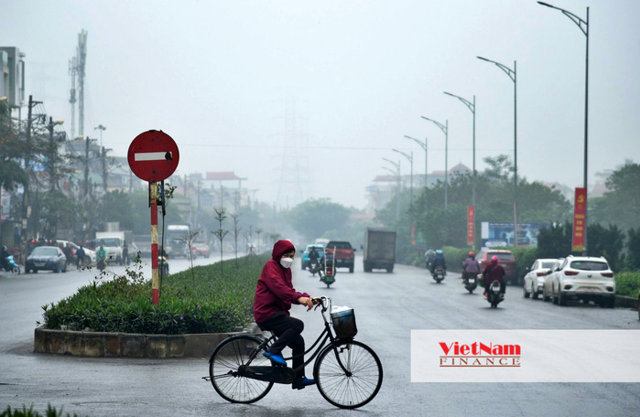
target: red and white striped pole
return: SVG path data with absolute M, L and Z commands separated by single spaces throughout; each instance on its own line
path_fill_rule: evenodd
M 154 305 L 158 305 L 159 303 L 160 290 L 158 268 L 158 221 L 157 198 L 158 193 L 157 186 L 157 182 L 150 182 L 150 195 L 151 221 L 151 254 L 152 276 L 152 301 Z

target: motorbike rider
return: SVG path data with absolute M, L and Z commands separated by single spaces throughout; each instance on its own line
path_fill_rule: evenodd
M 480 273 L 481 269 L 480 263 L 475 258 L 475 254 L 472 250 L 468 254 L 468 258 L 466 258 L 462 265 L 463 269 L 463 279 L 474 276 Z
M 425 253 L 425 264 L 427 269 L 431 270 L 431 266 L 436 257 L 436 253 L 433 249 L 429 248 Z
M 306 306 L 309 311 L 313 306 L 312 297 L 306 293 L 300 293 L 293 288 L 291 267 L 295 253 L 295 246 L 288 240 L 279 240 L 274 245 L 272 252 L 272 259 L 267 261 L 258 280 L 254 302 L 254 318 L 260 329 L 270 331 L 277 336 L 277 340 L 263 354 L 274 363 L 283 366 L 287 365 L 281 353 L 285 346 L 289 346 L 292 350 L 292 366 L 296 371 L 296 377 L 292 385 L 292 389 L 302 389 L 309 385 L 314 385 L 316 380 L 304 377 L 304 361 L 305 343 L 301 333 L 304 328 L 304 324 L 301 320 L 291 317 L 289 313 L 292 304 L 300 304 Z
M 309 256 L 310 264 L 312 264 L 319 260 L 319 255 L 315 247 L 311 247 L 310 251 L 308 255 Z
M 107 253 L 102 244 L 96 252 L 96 258 L 98 263 L 101 262 L 105 263 L 106 265 Z
M 436 267 L 440 266 L 444 267 L 443 268 L 446 275 L 446 261 L 442 250 L 438 248 L 435 252 L 435 257 L 433 261 L 432 263 L 431 261 L 431 266 L 430 270 L 432 275 L 433 275 Z
M 498 263 L 498 257 L 494 255 L 491 259 L 489 264 L 486 267 L 482 274 L 483 274 L 484 287 L 485 289 L 483 295 L 486 299 L 491 283 L 496 280 L 500 282 L 500 291 L 502 298 L 504 298 L 505 290 L 505 279 L 504 281 L 505 272 L 504 268 Z

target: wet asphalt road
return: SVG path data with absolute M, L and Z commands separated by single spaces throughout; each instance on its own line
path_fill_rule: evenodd
M 559 329 L 640 329 L 637 312 L 624 309 L 604 309 L 593 306 L 560 307 L 547 303 L 522 298 L 521 291 L 510 287 L 505 301 L 498 310 L 491 310 L 479 294 L 468 295 L 463 289 L 456 274 L 451 273 L 440 286 L 428 277 L 423 269 L 397 265 L 393 275 L 382 272 L 364 274 L 359 259 L 354 274 L 339 269 L 336 283 L 329 289 L 294 264 L 294 284 L 298 290 L 332 297 L 335 304 L 348 305 L 355 308 L 359 332 L 356 338 L 372 347 L 382 359 L 385 374 L 381 391 L 371 403 L 356 411 L 340 410 L 327 403 L 313 386 L 301 391 L 292 391 L 289 386 L 276 385 L 265 398 L 252 405 L 229 404 L 219 397 L 208 383 L 200 378 L 208 374 L 208 359 L 151 360 L 147 359 L 93 359 L 34 354 L 32 350 L 34 322 L 41 319 L 41 305 L 64 298 L 92 280 L 89 273 L 72 271 L 65 274 L 40 273 L 0 279 L 0 407 L 30 405 L 42 411 L 50 404 L 69 412 L 93 416 L 289 416 L 317 415 L 408 416 L 636 416 L 640 407 L 640 384 L 566 383 L 455 384 L 410 382 L 410 329 Z M 307 312 L 295 305 L 291 313 L 305 321 L 305 338 L 309 346 L 321 329 L 321 318 L 318 312 Z M 176 260 L 171 263 L 173 272 L 187 267 L 186 261 Z

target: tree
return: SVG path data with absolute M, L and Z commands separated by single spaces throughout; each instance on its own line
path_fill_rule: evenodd
M 11 119 L 10 108 L 6 100 L 0 101 L 0 187 L 10 190 L 14 189 L 17 184 L 26 184 L 28 180 L 25 170 L 21 167 L 19 162 L 25 151 L 24 143 L 20 141 L 17 133 L 17 129 L 12 123 Z
M 568 222 L 561 224 L 554 224 L 548 228 L 541 229 L 538 238 L 538 257 L 543 258 L 559 258 L 564 257 L 571 252 L 572 236 L 572 225 Z
M 218 224 L 218 229 L 211 232 L 218 238 L 220 245 L 220 258 L 221 274 L 223 271 L 223 241 L 226 236 L 230 231 L 223 229 L 223 221 L 227 218 L 225 208 L 215 208 L 216 217 Z
M 635 163 L 627 162 L 624 166 L 613 172 L 611 176 L 607 179 L 606 184 L 609 191 L 605 193 L 603 197 L 594 199 L 591 203 L 589 209 L 589 222 L 618 225 L 622 230 L 628 230 L 637 226 L 640 215 L 640 165 Z M 590 246 L 590 238 L 588 243 Z
M 604 256 L 612 269 L 617 271 L 622 266 L 622 258 L 621 254 L 624 246 L 624 233 L 616 226 L 611 224 L 606 228 L 599 224 L 590 224 L 587 231 L 588 241 L 588 254 L 591 256 Z
M 349 215 L 349 210 L 340 204 L 334 203 L 327 199 L 312 199 L 304 202 L 293 208 L 289 213 L 292 221 L 292 225 L 295 230 L 301 234 L 309 241 L 322 236 L 329 231 L 341 231 L 345 228 Z
M 441 182 L 427 188 L 423 188 L 409 212 L 402 210 L 402 215 L 415 219 L 417 230 L 428 247 L 441 247 L 446 246 L 467 247 L 467 206 L 472 204 L 473 177 L 471 173 L 453 174 L 450 179 L 448 189 L 448 208 L 444 209 L 444 192 L 445 184 Z M 476 178 L 476 187 L 477 191 L 475 213 L 476 220 L 475 239 L 476 247 L 480 246 L 481 222 L 510 223 L 513 219 L 513 176 L 509 174 L 513 169 L 508 157 L 503 154 L 493 158 L 485 158 L 488 168 Z M 519 222 L 561 223 L 569 219 L 571 214 L 571 203 L 557 190 L 536 182 L 530 183 L 524 178 L 518 178 L 518 216 Z M 392 213 L 395 208 L 395 202 L 391 202 L 376 214 L 376 218 L 383 223 L 394 223 Z M 408 239 L 399 234 L 399 248 L 403 239 Z M 401 220 L 397 224 L 411 223 Z M 408 207 L 408 203 L 401 206 Z
M 629 229 L 627 233 L 627 250 L 626 265 L 629 269 L 634 270 L 640 270 L 640 228 L 635 229 Z

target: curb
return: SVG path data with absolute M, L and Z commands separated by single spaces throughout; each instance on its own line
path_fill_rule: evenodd
M 39 327 L 34 332 L 34 352 L 87 357 L 116 357 L 139 358 L 208 358 L 217 344 L 228 337 L 243 333 L 244 332 L 169 335 L 156 335 L 121 333 L 70 331 L 46 329 Z
M 638 299 L 634 297 L 624 296 L 615 295 L 615 307 L 619 307 L 636 309 L 640 308 Z

